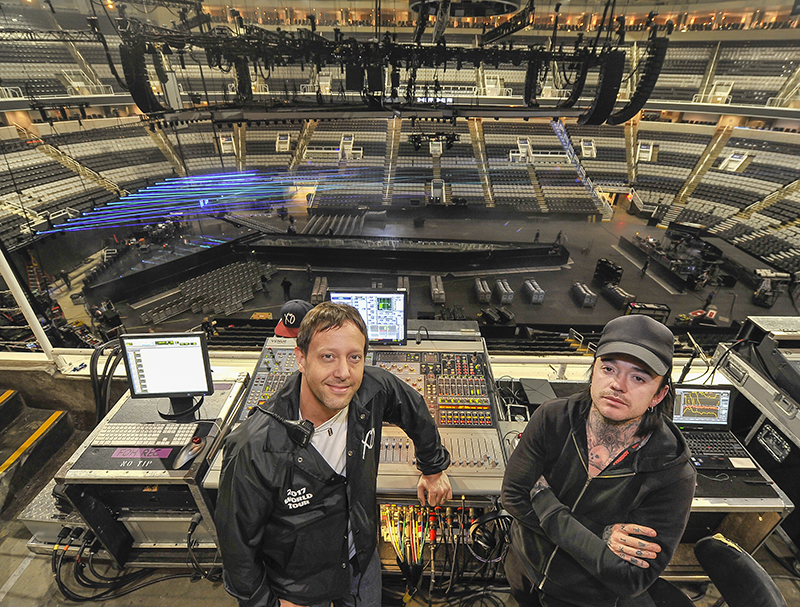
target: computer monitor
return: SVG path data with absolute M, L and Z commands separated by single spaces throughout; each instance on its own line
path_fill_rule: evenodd
M 168 398 L 170 403 L 170 412 L 158 411 L 164 419 L 175 419 L 193 412 L 195 397 L 214 394 L 208 350 L 204 333 L 154 333 L 150 334 L 127 334 L 119 337 L 128 378 L 131 398 L 136 399 L 146 399 Z
M 400 291 L 363 290 L 330 290 L 330 302 L 351 305 L 359 311 L 367 327 L 369 343 L 375 345 L 402 345 L 406 344 L 407 324 L 407 305 L 406 292 Z
M 675 397 L 673 413 L 673 422 L 682 429 L 708 429 L 715 428 L 726 429 L 730 427 L 730 418 L 732 399 L 732 391 L 730 387 L 679 384 L 674 387 Z

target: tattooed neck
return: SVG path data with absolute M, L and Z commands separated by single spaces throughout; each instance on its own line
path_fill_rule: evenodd
M 633 443 L 639 424 L 638 419 L 622 424 L 610 424 L 592 405 L 587 420 L 587 448 L 589 455 L 589 461 L 590 471 L 595 474 L 604 469 L 613 458 L 625 448 Z

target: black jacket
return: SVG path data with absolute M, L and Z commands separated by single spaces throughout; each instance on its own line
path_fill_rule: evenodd
M 611 465 L 594 478 L 589 476 L 587 462 L 586 421 L 591 400 L 579 400 L 578 395 L 565 399 L 558 399 L 544 404 L 535 411 L 518 445 L 509 460 L 503 483 L 502 504 L 513 516 L 510 549 L 504 566 L 511 582 L 524 578 L 548 595 L 575 605 L 598 607 L 615 604 L 618 597 L 630 597 L 645 591 L 665 569 L 680 541 L 688 519 L 695 486 L 696 473 L 683 437 L 671 421 L 663 423 L 642 446 L 616 465 Z M 605 527 L 616 523 L 636 523 L 656 529 L 658 536 L 651 539 L 663 548 L 647 569 L 642 569 L 623 560 L 609 550 L 601 537 Z M 540 491 L 531 498 L 530 490 L 543 473 L 551 488 Z
M 439 473 L 449 467 L 449 455 L 442 445 L 435 424 L 421 396 L 403 382 L 383 369 L 367 366 L 361 386 L 349 405 L 346 477 L 336 474 L 312 445 L 303 449 L 289 439 L 283 425 L 258 409 L 226 439 L 215 520 L 223 560 L 225 588 L 245 607 L 272 607 L 280 597 L 304 606 L 338 598 L 349 593 L 348 552 L 348 519 L 353 531 L 359 567 L 364 571 L 376 548 L 378 527 L 375 493 L 383 421 L 401 426 L 415 444 L 417 466 L 423 474 Z M 298 419 L 301 374 L 297 371 L 264 406 L 289 419 Z

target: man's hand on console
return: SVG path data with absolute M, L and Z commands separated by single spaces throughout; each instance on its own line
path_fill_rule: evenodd
M 444 471 L 430 475 L 422 475 L 419 480 L 417 489 L 417 493 L 420 503 L 424 506 L 428 505 L 432 507 L 439 505 L 452 498 L 452 490 L 449 479 Z M 426 503 L 426 493 L 427 495 L 427 505 Z
M 649 560 L 655 559 L 661 550 L 658 544 L 644 540 L 636 536 L 656 537 L 658 533 L 653 529 L 645 526 L 628 523 L 629 524 L 618 524 L 607 526 L 604 531 L 602 537 L 611 551 L 622 559 L 641 568 L 649 568 Z

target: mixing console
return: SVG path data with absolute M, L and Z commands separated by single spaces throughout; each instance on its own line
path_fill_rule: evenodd
M 290 375 L 298 368 L 293 348 L 274 348 L 265 346 L 260 356 L 256 367 L 242 408 L 237 421 L 244 421 L 253 407 L 264 404 L 283 384 Z
M 490 427 L 494 424 L 486 378 L 486 366 L 481 354 L 473 353 L 374 351 L 371 356 L 371 364 L 386 369 L 399 377 L 422 394 L 431 413 L 439 426 L 454 427 Z
M 370 350 L 365 363 L 383 368 L 400 378 L 422 395 L 438 426 L 455 427 L 493 427 L 493 420 L 486 378 L 486 365 L 481 354 L 471 353 L 383 350 Z M 293 349 L 265 347 L 261 354 L 238 421 L 245 419 L 252 407 L 263 404 L 280 388 L 291 373 L 298 369 Z
M 482 354 L 473 352 L 415 350 L 410 347 L 390 349 L 371 349 L 366 358 L 366 364 L 380 367 L 395 375 L 423 397 L 440 430 L 443 443 L 451 455 L 451 465 L 448 472 L 454 491 L 466 495 L 499 495 L 505 464 L 505 457 L 501 447 L 488 387 L 488 366 Z M 414 445 L 401 429 L 388 425 L 383 428 L 377 489 L 384 495 L 414 495 L 419 474 L 414 457 Z M 264 404 L 298 367 L 293 349 L 264 347 L 256 367 L 238 421 L 244 421 L 252 407 Z M 204 482 L 206 488 L 217 489 L 222 461 L 218 453 Z
M 441 440 L 451 455 L 451 464 L 447 472 L 455 495 L 483 496 L 490 495 L 499 495 L 505 468 L 505 460 L 500 443 L 499 434 L 495 428 L 444 428 L 440 429 Z M 377 484 L 378 493 L 382 496 L 415 494 L 419 473 L 416 467 L 414 443 L 398 428 L 389 426 L 383 428 Z

